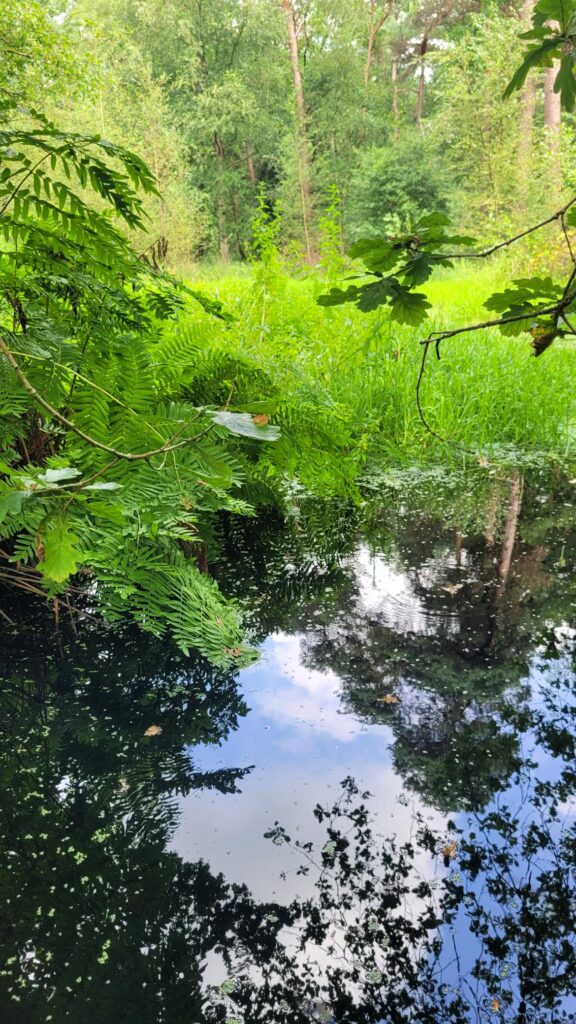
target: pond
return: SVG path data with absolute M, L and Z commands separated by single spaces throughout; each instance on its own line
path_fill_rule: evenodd
M 202 560 L 228 594 L 243 603 L 258 661 L 239 672 L 220 670 L 130 626 L 104 627 L 90 612 L 75 621 L 3 591 L 2 652 L 0 1019 L 4 1024 L 142 1022 L 174 1024 L 277 1022 L 552 1022 L 576 1019 L 576 762 L 575 758 L 576 534 L 573 500 L 576 482 L 554 468 L 485 467 L 474 472 L 394 472 L 366 481 L 362 502 L 315 499 L 293 490 L 284 508 L 249 519 L 216 519 Z

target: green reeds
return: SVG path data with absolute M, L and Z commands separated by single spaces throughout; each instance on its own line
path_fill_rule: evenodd
M 278 403 L 275 419 L 285 427 L 285 439 L 269 460 L 282 458 L 285 466 L 307 476 L 299 457 L 320 463 L 323 452 L 340 453 L 352 477 L 365 462 L 377 459 L 396 464 L 424 464 L 462 458 L 464 448 L 485 458 L 564 456 L 572 450 L 576 425 L 576 346 L 567 341 L 554 344 L 540 359 L 534 359 L 528 335 L 506 338 L 495 329 L 462 335 L 442 344 L 439 361 L 431 349 L 421 389 L 422 406 L 431 428 L 448 442 L 444 445 L 425 428 L 417 411 L 416 386 L 422 358 L 421 339 L 431 331 L 460 326 L 487 317 L 481 303 L 498 285 L 499 268 L 485 268 L 479 275 L 446 274 L 427 289 L 433 308 L 429 324 L 417 329 L 392 324 L 385 312 L 363 314 L 352 307 L 319 308 L 315 300 L 325 287 L 321 277 L 310 274 L 299 279 L 283 272 L 273 288 L 255 272 L 233 272 L 194 280 L 194 285 L 218 297 L 235 319 L 231 326 L 217 329 L 197 312 L 190 312 L 190 339 L 200 359 L 216 377 L 225 368 L 227 381 L 237 369 L 239 400 L 252 401 L 273 395 Z M 185 340 L 187 324 L 179 328 Z

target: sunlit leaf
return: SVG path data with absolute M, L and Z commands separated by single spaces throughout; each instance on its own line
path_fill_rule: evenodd
M 61 467 L 63 468 L 51 469 L 46 470 L 45 473 L 40 475 L 39 479 L 48 484 L 56 484 L 62 482 L 60 481 L 72 480 L 81 475 L 80 471 L 72 467 Z
M 83 488 L 86 490 L 105 491 L 113 491 L 122 488 L 123 485 L 117 482 L 109 481 L 102 481 L 87 485 Z
M 76 546 L 78 539 L 71 531 L 66 519 L 58 518 L 45 533 L 43 538 L 44 548 L 43 560 L 37 566 L 46 578 L 58 583 L 63 582 L 76 572 L 82 561 L 83 556 Z
M 393 319 L 400 323 L 416 326 L 420 325 L 426 318 L 427 314 L 427 310 L 431 308 L 431 304 L 423 293 L 414 293 L 403 289 L 396 294 L 391 302 L 391 308 Z
M 451 860 L 452 860 L 456 857 L 458 848 L 456 841 L 450 841 L 444 845 L 441 852 L 443 857 L 445 866 L 448 866 Z
M 280 429 L 278 426 L 266 425 L 261 426 L 254 422 L 254 417 L 247 413 L 236 413 L 225 410 L 210 413 L 215 423 L 225 428 L 234 434 L 265 441 L 276 441 L 280 435 Z

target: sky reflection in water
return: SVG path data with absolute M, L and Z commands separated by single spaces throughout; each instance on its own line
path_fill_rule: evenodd
M 298 874 L 303 849 L 263 836 L 278 820 L 293 840 L 326 846 L 327 822 L 314 819 L 313 808 L 337 802 L 346 776 L 368 791 L 377 834 L 415 843 L 409 866 L 419 883 L 468 885 L 436 969 L 447 990 L 424 995 L 418 1021 L 499 1019 L 516 1024 L 557 1024 L 559 994 L 565 1012 L 574 1013 L 571 982 L 553 981 L 554 970 L 575 976 L 563 936 L 573 945 L 570 890 L 561 888 L 573 868 L 556 821 L 528 889 L 520 890 L 524 861 L 498 866 L 498 850 L 514 855 L 539 813 L 533 801 L 538 784 L 554 784 L 543 796 L 547 816 L 553 803 L 565 827 L 574 824 L 573 669 L 576 546 L 569 483 L 531 481 L 512 470 L 440 487 L 394 492 L 359 509 L 340 503 L 297 502 L 289 516 L 223 524 L 212 564 L 231 595 L 247 600 L 262 659 L 238 677 L 172 655 L 166 645 L 89 630 L 67 650 L 49 627 L 31 644 L 33 613 L 21 636 L 6 634 L 16 667 L 6 677 L 8 743 L 0 751 L 10 824 L 2 840 L 10 868 L 0 884 L 8 908 L 5 948 L 10 964 L 0 998 L 8 1024 L 40 1024 L 50 1001 L 63 1022 L 79 1012 L 91 1024 L 125 998 L 127 1019 L 180 1024 L 182 1004 L 195 1022 L 217 1021 L 203 1002 L 195 964 L 212 962 L 220 941 L 250 945 L 256 932 L 242 929 L 263 911 L 257 901 L 316 899 L 319 873 Z M 379 937 L 363 904 L 355 957 L 364 963 L 359 979 L 337 983 L 330 998 L 338 1021 L 377 1021 L 385 980 L 373 956 Z M 287 965 L 271 1005 L 240 1009 L 251 1022 L 316 1020 Z M 475 898 L 496 939 L 485 977 L 470 987 L 470 972 L 481 946 L 470 934 Z M 406 939 L 407 960 L 384 958 L 395 995 L 410 975 L 410 940 Z M 405 917 L 421 915 L 436 889 L 407 892 L 401 899 Z M 17 850 L 37 832 L 48 855 L 28 863 Z M 212 878 L 217 873 L 253 892 L 242 905 Z M 15 1002 L 23 947 L 31 957 L 22 1003 Z M 60 879 L 55 909 L 46 911 L 46 888 L 54 871 Z M 478 870 L 471 834 L 481 826 L 486 860 Z M 532 905 L 530 885 L 541 905 L 559 903 L 542 923 Z M 365 999 L 358 1011 L 346 1010 L 345 985 Z M 518 912 L 499 919 L 513 891 L 522 891 Z M 466 987 L 468 1003 L 456 1011 L 443 1002 Z M 416 841 L 424 823 L 437 838 L 425 848 Z M 384 1001 L 391 1020 L 404 1021 L 407 1010 Z M 548 880 L 541 870 L 560 856 L 561 873 Z M 324 970 L 331 965 L 326 938 L 317 960 Z M 339 883 L 354 894 L 355 879 L 344 872 Z M 87 982 L 85 962 L 99 964 Z M 203 876 L 199 860 L 207 861 L 212 876 Z M 42 800 L 37 819 L 27 809 Z M 501 892 L 497 872 L 509 873 Z M 295 1004 L 282 1010 L 293 989 Z M 511 958 L 510 978 L 500 974 Z M 148 739 L 149 724 L 162 728 Z M 426 997 L 436 1009 L 427 1018 Z M 70 848 L 69 867 L 60 858 Z M 145 989 L 151 1001 L 137 1002 Z

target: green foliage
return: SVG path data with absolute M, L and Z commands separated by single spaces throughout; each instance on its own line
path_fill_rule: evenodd
M 558 315 L 544 317 L 537 314 L 546 306 L 553 307 L 562 299 L 563 289 L 549 277 L 547 278 L 527 278 L 514 280 L 503 292 L 493 294 L 484 302 L 487 309 L 496 311 L 503 319 L 499 329 L 502 333 L 513 336 L 526 332 L 531 333 L 535 343 L 540 342 L 540 349 L 536 348 L 536 354 L 541 354 L 544 338 L 550 344 L 556 335 L 557 331 Z M 521 316 L 525 319 L 513 319 Z
M 405 231 L 411 223 L 434 211 L 447 213 L 447 202 L 450 186 L 430 145 L 416 139 L 411 138 L 390 148 L 379 147 L 364 152 L 347 190 L 348 198 L 346 214 L 346 222 L 349 234 L 355 239 L 366 236 L 377 236 L 382 232 L 395 233 Z
M 463 459 L 462 452 L 439 446 L 419 420 L 414 393 L 421 363 L 423 327 L 393 321 L 388 304 L 366 314 L 353 303 L 320 307 L 316 301 L 325 284 L 314 276 L 299 280 L 284 277 L 283 288 L 268 305 L 264 333 L 251 275 L 219 272 L 216 282 L 207 275 L 193 282 L 205 291 L 212 289 L 235 315 L 234 325 L 214 331 L 202 313 L 189 310 L 186 327 L 178 329 L 179 361 L 187 368 L 191 399 L 196 401 L 204 382 L 211 379 L 210 401 L 225 401 L 227 390 L 216 382 L 236 379 L 235 406 L 257 411 L 261 393 L 270 395 L 271 404 L 263 408 L 282 429 L 278 442 L 259 446 L 260 458 L 254 470 L 266 487 L 298 482 L 316 495 L 358 494 L 358 480 L 389 471 L 390 466 L 429 465 Z M 466 333 L 444 346 L 441 361 L 431 360 L 422 389 L 422 403 L 435 430 L 495 462 L 565 453 L 573 448 L 575 352 L 564 337 L 547 351 L 545 363 L 531 358 L 532 349 L 494 329 Z M 506 264 L 489 267 L 481 262 L 446 270 L 425 284 L 429 328 L 439 332 L 487 318 L 483 304 L 491 294 L 505 290 Z
M 520 66 L 513 75 L 503 95 L 508 98 L 515 90 L 522 88 L 530 72 L 537 67 L 552 67 L 554 58 L 559 61 L 558 70 L 555 78 L 554 91 L 560 94 L 563 107 L 571 112 L 576 104 L 576 78 L 574 74 L 574 46 L 576 39 L 576 4 L 571 0 L 541 0 L 535 5 L 532 20 L 532 28 L 523 34 L 523 38 L 537 41 L 535 45 L 529 47 Z
M 178 0 L 166 0 L 160 13 L 152 0 L 79 0 L 71 6 L 58 0 L 21 6 L 4 0 L 1 85 L 10 95 L 49 110 L 59 124 L 88 135 L 94 130 L 150 160 L 163 197 L 151 195 L 141 251 L 161 236 L 169 242 L 165 258 L 171 266 L 189 265 L 208 255 L 224 261 L 250 258 L 254 218 L 258 216 L 260 190 L 264 188 L 271 211 L 284 207 L 276 241 L 281 251 L 301 251 L 304 238 L 301 156 L 284 10 L 280 4 L 223 0 L 185 6 Z M 492 1 L 480 9 L 470 0 L 448 5 L 429 0 L 425 4 L 389 5 L 377 0 L 377 31 L 369 51 L 371 5 L 364 0 L 317 0 L 313 5 L 292 0 L 296 18 L 310 168 L 312 218 L 308 227 L 314 256 L 326 263 L 324 197 L 336 187 L 346 240 L 405 230 L 409 221 L 436 210 L 451 214 L 457 224 L 477 229 L 481 220 L 494 234 L 521 209 L 535 210 L 548 192 L 553 159 L 539 98 L 525 139 L 520 95 L 509 105 L 500 100 L 518 53 L 519 12 Z M 557 85 L 569 107 L 571 83 L 570 7 L 552 18 L 545 4 L 535 18 L 532 64 L 561 56 Z M 568 131 L 562 141 L 565 178 L 571 177 L 573 143 Z M 563 27 L 560 34 L 546 25 L 557 20 Z
M 360 239 L 351 247 L 349 255 L 354 259 L 361 259 L 366 267 L 366 274 L 376 277 L 375 281 L 360 285 L 350 285 L 345 291 L 335 288 L 318 299 L 319 305 L 330 306 L 353 302 L 364 312 L 370 312 L 381 306 L 388 306 L 392 319 L 400 323 L 418 326 L 426 317 L 430 304 L 423 293 L 415 292 L 410 289 L 427 282 L 435 266 L 451 267 L 453 262 L 449 258 L 438 251 L 444 247 L 469 244 L 474 239 L 448 232 L 449 220 L 444 214 L 436 213 L 421 218 L 404 234 L 395 236 Z
M 6 567 L 0 571 L 0 579 L 53 598 L 62 593 L 80 571 L 94 585 L 94 598 L 109 618 L 131 613 L 142 627 L 157 634 L 169 629 L 182 650 L 196 648 L 219 664 L 250 657 L 242 644 L 238 610 L 222 599 L 210 578 L 201 569 L 207 522 L 222 509 L 244 515 L 251 507 L 234 490 L 247 483 L 256 454 L 246 456 L 234 450 L 234 434 L 257 441 L 275 441 L 279 435 L 266 416 L 220 408 L 183 399 L 187 364 L 179 365 L 175 346 L 164 346 L 165 329 L 193 304 L 211 324 L 232 322 L 218 301 L 184 285 L 139 257 L 115 225 L 120 222 L 137 229 L 145 218 L 140 192 L 155 194 L 155 178 L 138 156 L 95 135 L 62 132 L 39 113 L 5 109 L 15 122 L 0 133 L 1 171 L 0 332 L 1 393 L 0 446 L 0 535 Z M 105 208 L 97 210 L 90 199 L 98 196 Z
M 441 331 L 432 331 L 422 342 L 424 347 L 416 394 L 419 412 L 425 425 L 429 426 L 422 412 L 420 392 L 429 347 L 433 344 L 439 358 L 441 341 L 475 330 L 495 326 L 508 336 L 530 332 L 535 355 L 540 356 L 558 337 L 576 334 L 576 330 L 568 317 L 576 304 L 576 259 L 568 231 L 574 224 L 574 198 L 559 210 L 538 223 L 484 250 L 467 251 L 459 248 L 474 243 L 474 239 L 447 230 L 450 222 L 443 213 L 436 211 L 416 222 L 407 233 L 392 236 L 360 239 L 350 250 L 350 257 L 362 259 L 367 275 L 377 279 L 361 285 L 351 285 L 345 290 L 336 287 L 318 299 L 319 305 L 332 306 L 353 302 L 364 312 L 370 312 L 382 306 L 388 307 L 392 321 L 417 325 L 426 320 L 430 306 L 424 294 L 412 291 L 415 286 L 426 283 L 436 266 L 451 267 L 456 259 L 481 259 L 509 246 L 557 221 L 562 230 L 567 254 L 571 263 L 570 273 L 563 288 L 550 277 L 520 278 L 502 292 L 495 293 L 484 302 L 485 307 L 501 315 L 496 319 Z M 523 38 L 539 39 L 539 45 L 530 49 L 505 90 L 506 97 L 523 86 L 530 71 L 537 66 L 552 67 L 554 57 L 559 58 L 559 70 L 554 83 L 554 92 L 560 93 L 561 105 L 571 111 L 576 101 L 576 78 L 573 73 L 572 25 L 576 15 L 576 4 L 564 6 L 557 0 L 541 0 L 534 8 L 531 29 Z M 446 248 L 456 247 L 456 252 L 445 253 Z

